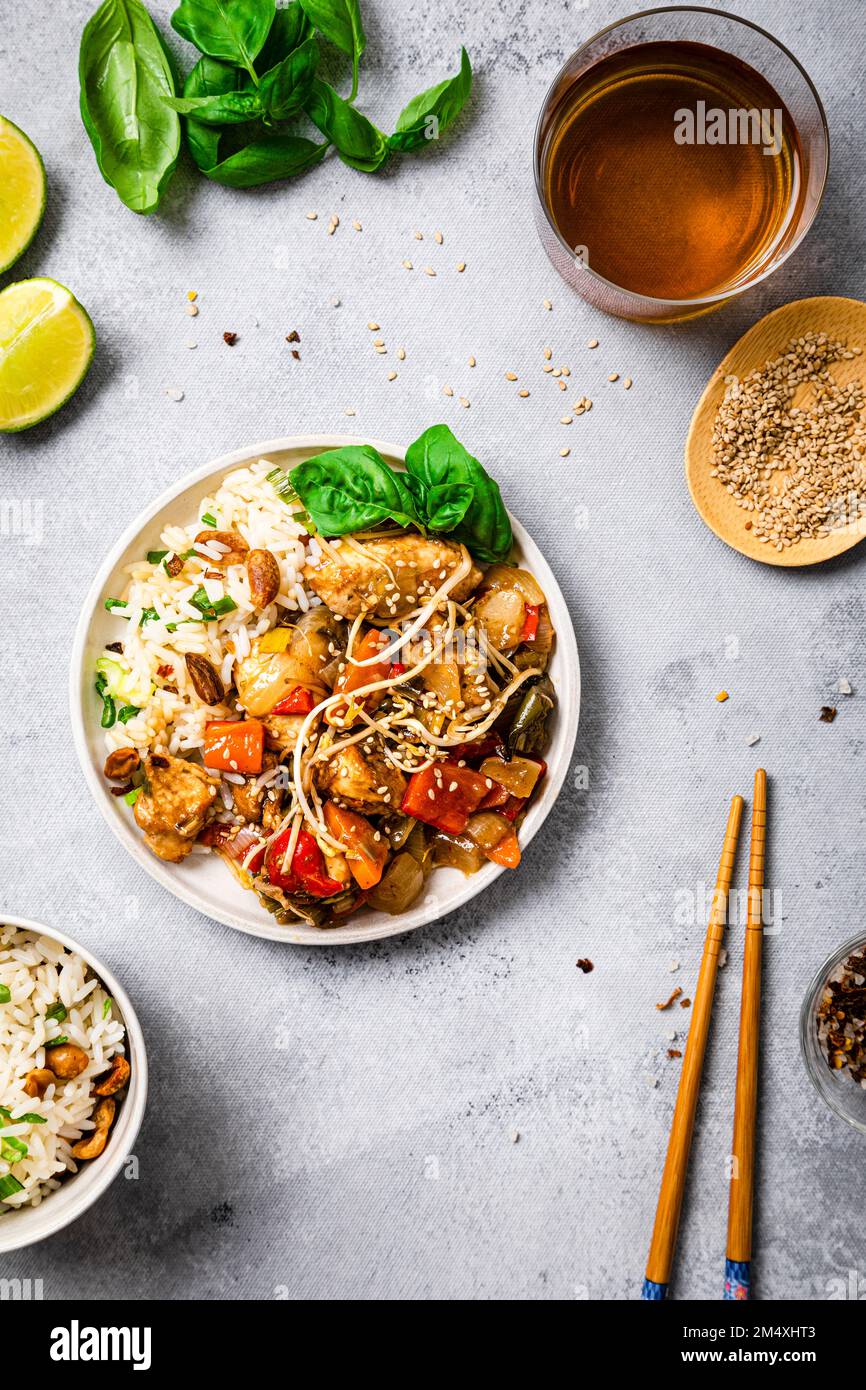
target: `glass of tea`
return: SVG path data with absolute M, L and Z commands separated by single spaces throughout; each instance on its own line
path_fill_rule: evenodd
M 607 313 L 642 321 L 673 321 L 703 313 L 765 279 L 794 251 L 816 216 L 827 177 L 829 150 L 826 120 L 820 100 L 804 69 L 782 45 L 755 25 L 721 11 L 679 6 L 637 13 L 602 30 L 581 47 L 560 70 L 546 96 L 535 135 L 536 220 L 543 245 L 555 268 L 586 300 Z

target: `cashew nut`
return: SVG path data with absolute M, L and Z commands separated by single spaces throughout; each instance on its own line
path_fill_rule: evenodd
M 75 1078 L 86 1068 L 89 1062 L 88 1054 L 81 1048 L 74 1044 L 68 1043 L 46 1048 L 46 1065 L 56 1077 L 66 1080 Z
M 29 1072 L 25 1080 L 23 1090 L 28 1097 L 42 1099 L 48 1086 L 56 1080 L 54 1073 L 46 1069 L 34 1069 Z
M 130 1074 L 130 1065 L 126 1058 L 118 1053 L 112 1058 L 112 1070 L 93 1087 L 93 1094 L 103 1097 L 112 1096 L 127 1084 Z
M 114 1120 L 116 1111 L 116 1102 L 111 1097 L 99 1100 L 91 1116 L 96 1128 L 71 1147 L 71 1151 L 74 1158 L 87 1160 L 98 1157 L 103 1151 L 106 1145 L 109 1131 Z

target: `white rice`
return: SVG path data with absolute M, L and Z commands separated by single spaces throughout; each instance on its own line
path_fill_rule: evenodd
M 0 925 L 0 989 L 3 999 L 8 989 L 11 1000 L 0 1004 L 0 1152 L 0 1180 L 11 1174 L 23 1187 L 0 1202 L 0 1222 L 10 1209 L 39 1203 L 60 1185 L 61 1176 L 79 1169 L 70 1149 L 94 1124 L 90 1117 L 97 1100 L 90 1092 L 95 1078 L 106 1071 L 115 1052 L 123 1053 L 124 1028 L 110 999 L 83 959 L 49 938 L 6 925 Z M 46 1043 L 63 1035 L 89 1053 L 90 1063 L 77 1078 L 50 1084 L 41 1099 L 25 1095 L 23 1085 L 29 1071 L 45 1067 Z M 44 1016 L 58 1002 L 69 1011 L 62 1023 Z M 14 1137 L 28 1148 L 24 1157 L 3 1143 Z M 43 1117 L 44 1123 L 22 1118 L 26 1115 Z
M 150 564 L 145 556 L 127 568 L 128 584 L 114 596 L 129 605 L 117 611 L 114 638 L 123 643 L 123 654 L 102 653 L 131 671 L 134 691 L 128 702 L 141 708 L 125 725 L 118 720 L 105 734 L 106 751 L 133 746 L 144 752 L 155 747 L 180 756 L 203 746 L 205 723 L 238 713 L 227 705 L 205 707 L 194 691 L 186 669 L 185 655 L 192 652 L 207 657 L 228 687 L 235 659 L 248 655 L 253 640 L 277 624 L 281 611 L 307 611 L 312 597 L 305 590 L 302 572 L 314 546 L 295 517 L 301 506 L 286 504 L 266 477 L 275 465 L 264 459 L 227 475 L 214 495 L 202 497 L 191 524 L 166 526 L 158 548 L 182 555 L 191 549 L 196 535 L 209 528 L 200 518 L 208 514 L 216 520 L 215 531 L 237 531 L 252 549 L 269 549 L 280 567 L 280 587 L 273 604 L 259 613 L 252 606 L 245 563 L 233 564 L 222 570 L 222 578 L 205 578 L 205 573 L 226 551 L 219 541 L 200 543 L 197 549 L 207 551 L 212 559 L 191 557 L 176 579 L 167 574 L 163 563 Z M 212 603 L 228 595 L 238 606 L 214 622 L 201 622 L 201 613 L 189 601 L 202 586 Z M 152 608 L 160 615 L 140 625 L 143 612 Z M 157 683 L 177 686 L 176 694 L 157 688 Z M 171 666 L 171 674 L 157 677 L 158 669 Z M 173 633 L 167 629 L 171 623 L 180 624 Z

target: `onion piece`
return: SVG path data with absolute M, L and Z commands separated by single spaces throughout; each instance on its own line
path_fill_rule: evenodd
M 540 606 L 546 602 L 546 596 L 531 573 L 525 570 L 502 564 L 494 564 L 485 573 L 481 587 L 482 595 L 492 591 L 502 591 L 511 590 L 520 594 L 526 602 L 534 606 Z
M 492 811 L 480 811 L 470 817 L 466 827 L 466 833 L 479 849 L 486 852 L 495 848 L 512 829 L 510 823 L 503 817 Z

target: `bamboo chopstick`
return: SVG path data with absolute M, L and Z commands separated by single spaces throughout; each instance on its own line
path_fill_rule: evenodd
M 765 855 L 767 779 L 765 769 L 758 769 L 755 775 L 751 833 L 747 926 L 745 935 L 737 1076 L 731 1162 L 724 1294 L 724 1300 L 744 1300 L 750 1298 L 755 1134 L 757 1106 L 762 950 L 762 905 Z
M 642 1296 L 644 1300 L 659 1301 L 665 1299 L 673 1261 L 704 1057 L 710 1022 L 720 948 L 726 923 L 728 896 L 735 859 L 743 802 L 742 796 L 734 796 L 731 803 L 695 995 L 691 1022 L 660 1189 Z

